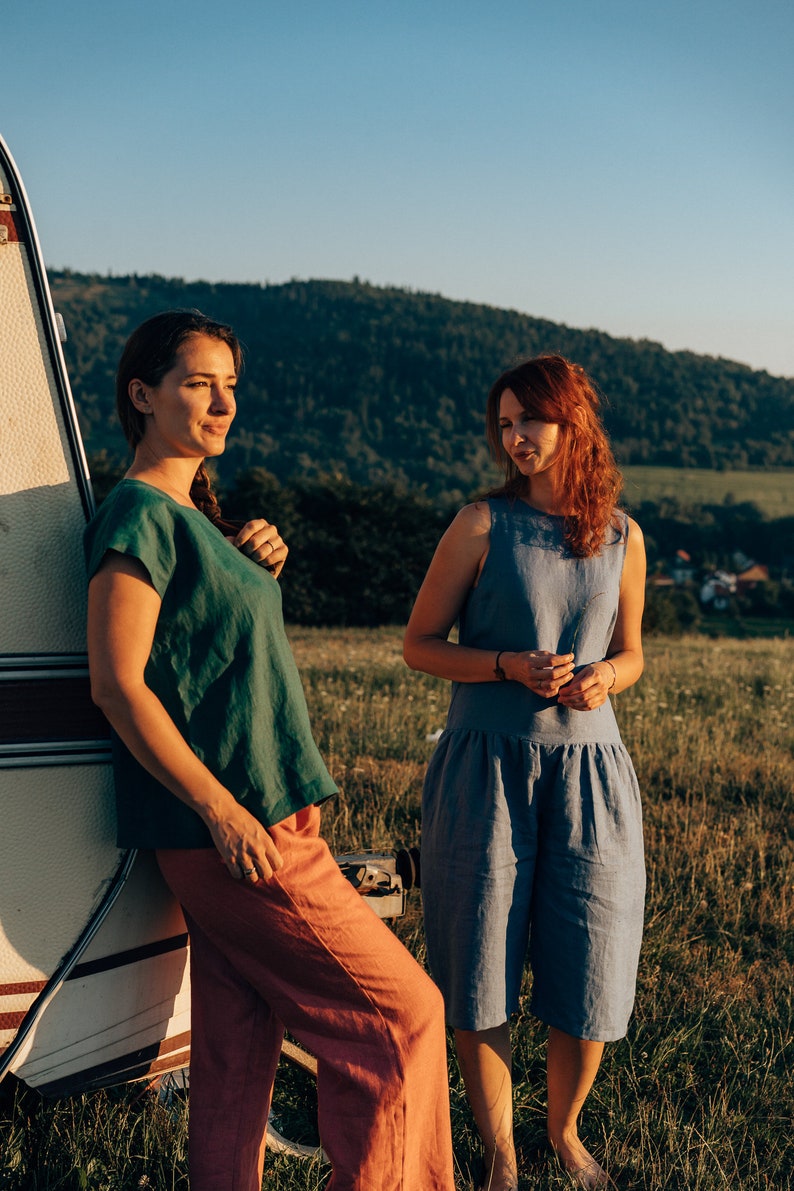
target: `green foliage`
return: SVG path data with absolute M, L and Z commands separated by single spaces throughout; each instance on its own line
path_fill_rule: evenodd
M 264 469 L 252 469 L 239 475 L 233 487 L 221 494 L 224 514 L 241 521 L 260 515 L 277 524 L 291 551 L 281 578 L 286 619 L 294 624 L 370 626 L 405 622 L 436 545 L 455 510 L 432 502 L 424 493 L 384 482 L 373 486 L 359 485 L 339 475 L 281 482 Z M 740 549 L 784 570 L 794 542 L 794 518 L 764 521 L 754 505 L 687 507 L 667 499 L 658 505 L 645 501 L 635 513 L 644 531 L 650 569 L 673 558 L 677 549 L 685 548 L 698 566 L 731 566 L 732 552 Z M 649 583 L 643 627 L 647 633 L 677 634 L 698 629 L 702 613 L 693 588 L 659 588 Z M 738 615 L 783 618 L 794 616 L 794 587 L 788 579 L 759 585 L 735 602 Z
M 375 625 L 405 621 L 438 540 L 447 520 L 421 492 L 406 492 L 387 482 L 365 487 L 340 476 L 299 480 L 283 485 L 261 468 L 244 473 L 223 501 L 224 515 L 243 521 L 259 514 L 276 523 L 291 551 L 281 579 L 285 616 L 290 622 L 306 625 Z
M 791 584 L 772 580 L 759 584 L 737 599 L 737 604 L 742 614 L 751 617 L 794 617 L 794 588 Z
M 437 543 L 456 510 L 446 502 L 433 501 L 421 490 L 409 490 L 388 481 L 361 486 L 341 475 L 296 479 L 282 483 L 265 468 L 252 468 L 238 474 L 233 484 L 219 491 L 224 516 L 241 522 L 261 516 L 277 525 L 291 552 L 280 579 L 287 621 L 303 625 L 372 626 L 405 622 Z M 794 518 L 765 521 L 754 505 L 685 506 L 667 497 L 658 504 L 645 501 L 635 512 L 643 529 L 650 572 L 674 557 L 677 548 L 686 548 L 698 566 L 731 566 L 732 552 L 739 549 L 773 565 L 781 576 L 791 564 Z M 702 617 L 693 589 L 660 588 L 649 584 L 643 625 L 647 633 L 673 634 L 698 629 Z M 733 614 L 737 617 L 786 619 L 794 617 L 794 585 L 789 578 L 774 578 L 734 600 Z M 124 469 L 103 452 L 88 461 L 98 504 L 121 477 Z
M 187 1191 L 187 1121 L 184 1103 L 171 1112 L 142 1086 L 133 1084 L 55 1101 L 47 1101 L 9 1076 L 3 1082 L 4 1097 L 0 1105 L 0 1188 L 4 1191 L 153 1191 Z
M 789 516 L 770 520 L 764 519 L 758 508 L 750 503 L 727 505 L 691 505 L 673 498 L 662 498 L 658 501 L 644 501 L 630 509 L 644 533 L 649 566 L 651 570 L 658 561 L 671 561 L 678 549 L 688 552 L 696 566 L 705 568 L 718 566 L 733 570 L 732 555 L 737 551 L 782 571 L 791 569 L 794 559 L 794 517 Z
M 107 451 L 103 450 L 90 456 L 88 460 L 89 471 L 94 497 L 98 507 L 123 477 L 126 467 L 117 459 L 109 455 Z
M 621 463 L 700 468 L 791 467 L 794 463 L 794 380 L 778 379 L 738 364 L 682 352 L 672 354 L 653 342 L 616 339 L 597 331 L 581 331 L 513 312 L 399 289 L 383 289 L 359 283 L 309 281 L 270 286 L 186 282 L 157 276 L 105 277 L 53 272 L 50 277 L 56 305 L 65 316 L 69 337 L 65 350 L 87 448 L 121 458 L 127 454 L 113 414 L 113 376 L 124 339 L 141 320 L 165 308 L 192 306 L 233 325 L 248 348 L 246 370 L 240 390 L 240 413 L 218 471 L 228 484 L 238 471 L 262 466 L 283 480 L 338 473 L 359 484 L 395 483 L 461 503 L 495 481 L 484 439 L 484 408 L 488 386 L 515 357 L 557 350 L 585 366 L 602 388 L 607 402 L 605 416 Z
M 697 599 L 691 590 L 660 587 L 649 584 L 646 590 L 646 598 L 642 626 L 644 635 L 680 636 L 684 631 L 694 631 L 700 626 L 701 614 Z

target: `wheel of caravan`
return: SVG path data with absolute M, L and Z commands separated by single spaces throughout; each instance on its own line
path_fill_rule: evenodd
M 272 1152 L 286 1154 L 297 1157 L 327 1159 L 321 1145 L 304 1143 L 290 1139 L 285 1133 L 316 1133 L 317 1096 L 316 1092 L 317 1060 L 295 1042 L 285 1038 L 282 1047 L 282 1061 L 277 1072 L 273 1100 L 269 1116 L 267 1136 L 267 1146 Z M 284 1107 L 289 1104 L 291 1111 Z

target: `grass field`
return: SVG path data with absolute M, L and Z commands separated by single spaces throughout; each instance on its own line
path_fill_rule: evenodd
M 753 640 L 765 638 L 794 638 L 794 619 L 782 617 L 754 617 L 746 616 L 736 617 L 721 613 L 704 613 L 698 625 L 698 633 L 715 640 L 727 637 L 746 640 Z
M 728 471 L 641 466 L 627 466 L 622 469 L 624 477 L 624 499 L 629 507 L 635 507 L 642 501 L 657 501 L 661 498 L 674 498 L 686 505 L 737 503 L 751 502 L 756 504 L 764 516 L 771 519 L 794 515 L 794 468 L 786 470 Z
M 627 1039 L 611 1046 L 583 1117 L 582 1133 L 623 1191 L 762 1191 L 787 1191 L 794 1164 L 794 640 L 714 641 L 693 637 L 649 642 L 647 672 L 638 686 L 615 699 L 623 735 L 634 759 L 644 796 L 648 877 L 646 928 L 635 1013 Z M 303 672 L 317 737 L 343 793 L 326 811 L 326 833 L 335 851 L 412 845 L 419 839 L 419 799 L 424 768 L 432 746 L 426 738 L 444 724 L 447 684 L 405 671 L 397 629 L 365 631 L 293 630 L 291 636 Z M 168 1109 L 136 1087 L 48 1103 L 21 1088 L 0 1107 L 0 1189 L 4 1191 L 120 1191 L 187 1188 L 184 1104 Z M 515 1023 L 516 1128 L 521 1165 L 521 1191 L 571 1187 L 550 1161 L 544 1146 L 544 1029 L 523 1008 Z M 454 1143 L 460 1191 L 471 1191 L 478 1173 L 478 1149 L 453 1053 L 449 1054 Z M 320 1191 L 329 1173 L 319 1162 L 268 1156 L 264 1191 Z M 312 1137 L 311 1091 L 303 1076 L 284 1071 L 276 1098 L 289 1129 Z M 408 914 L 395 928 L 421 961 L 424 956 L 420 904 L 413 893 Z

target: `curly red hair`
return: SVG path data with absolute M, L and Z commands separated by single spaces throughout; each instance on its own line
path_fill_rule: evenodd
M 533 418 L 560 426 L 560 459 L 562 487 L 568 499 L 564 537 L 573 555 L 586 558 L 598 553 L 604 543 L 622 487 L 622 480 L 599 412 L 600 398 L 595 386 L 582 367 L 554 353 L 523 361 L 503 372 L 490 389 L 486 412 L 487 438 L 495 459 L 505 470 L 505 484 L 487 495 L 522 496 L 526 489 L 526 481 L 504 449 L 499 421 L 500 397 L 505 390 L 511 390 L 521 405 Z

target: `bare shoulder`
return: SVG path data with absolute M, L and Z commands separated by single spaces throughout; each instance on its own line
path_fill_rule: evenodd
M 491 525 L 491 518 L 490 509 L 486 501 L 477 501 L 462 508 L 457 514 L 450 527 L 457 534 L 467 537 L 481 537 L 490 533 Z
M 627 521 L 627 539 L 623 578 L 624 582 L 640 585 L 644 588 L 646 565 L 646 558 L 643 534 L 637 522 L 629 517 Z
M 642 545 L 644 541 L 642 530 L 639 525 L 632 517 L 627 516 L 627 529 L 628 541 L 631 545 L 632 542 Z
M 472 583 L 489 548 L 489 538 L 491 526 L 490 513 L 487 503 L 480 501 L 463 507 L 457 514 L 443 535 L 436 550 L 431 568 L 434 580 L 456 584 L 460 582 L 467 586 Z

